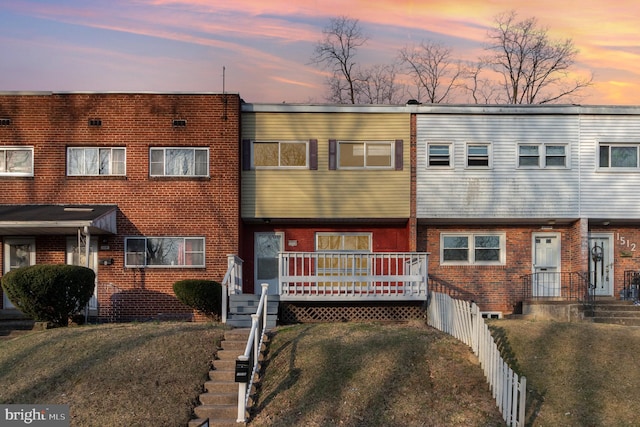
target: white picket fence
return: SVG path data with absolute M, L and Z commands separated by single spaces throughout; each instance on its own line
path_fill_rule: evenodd
M 445 294 L 431 292 L 428 307 L 428 324 L 433 327 L 453 336 L 471 347 L 474 353 L 478 357 L 498 407 L 507 425 L 514 427 L 523 427 L 525 423 L 526 380 L 524 376 L 519 377 L 508 365 L 501 356 L 498 348 L 476 304 L 454 299 Z

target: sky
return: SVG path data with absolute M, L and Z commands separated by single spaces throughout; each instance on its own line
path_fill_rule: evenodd
M 248 103 L 301 103 L 324 102 L 326 71 L 311 62 L 314 49 L 330 19 L 340 16 L 356 19 L 369 40 L 357 53 L 357 61 L 364 65 L 389 63 L 397 59 L 399 49 L 430 41 L 449 46 L 458 60 L 474 60 L 484 53 L 488 30 L 493 27 L 495 15 L 515 9 L 520 19 L 535 17 L 553 40 L 571 39 L 579 51 L 573 69 L 578 76 L 593 75 L 593 85 L 584 92 L 578 103 L 589 105 L 640 105 L 640 3 L 636 0 L 535 0 L 236 0 L 1 0 L 0 5 L 0 91 L 33 91 L 219 92 L 238 93 Z

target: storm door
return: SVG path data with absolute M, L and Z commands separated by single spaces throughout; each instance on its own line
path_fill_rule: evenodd
M 532 293 L 534 297 L 559 297 L 561 293 L 560 258 L 560 235 L 557 233 L 535 233 L 533 236 L 533 268 Z
M 18 268 L 34 265 L 36 261 L 35 238 L 6 238 L 4 244 L 4 265 L 3 270 L 5 273 Z M 15 307 L 10 301 L 5 293 L 3 293 L 3 305 L 4 309 L 14 309 Z
M 592 233 L 589 238 L 589 275 L 591 288 L 597 296 L 613 296 L 613 285 L 614 276 L 613 271 L 613 247 L 611 243 L 613 238 L 612 234 L 598 233 Z
M 87 237 L 81 234 L 80 238 L 76 237 L 68 237 L 66 244 L 66 264 L 81 266 L 91 268 L 95 274 L 95 280 L 94 293 L 89 303 L 89 309 L 97 309 L 97 292 L 98 270 L 98 244 L 97 237 L 90 241 L 89 261 L 87 265 L 86 242 Z
M 255 259 L 254 268 L 254 291 L 257 295 L 262 293 L 261 284 L 266 283 L 269 285 L 268 294 L 273 295 L 278 295 L 279 284 L 278 255 L 283 249 L 284 234 L 281 232 L 257 232 L 254 236 L 254 254 Z

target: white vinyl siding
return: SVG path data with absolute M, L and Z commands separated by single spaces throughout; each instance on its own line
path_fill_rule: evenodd
M 450 141 L 451 167 L 417 167 L 416 205 L 418 218 L 432 219 L 463 218 L 469 219 L 504 218 L 577 218 L 579 210 L 579 177 L 578 160 L 579 116 L 568 114 L 532 114 L 526 111 L 521 114 L 472 114 L 473 107 L 468 112 L 443 114 L 429 113 L 416 115 L 417 165 L 428 165 L 430 153 L 427 148 L 441 141 Z M 468 145 L 475 141 L 491 141 L 491 168 L 468 167 Z M 540 165 L 547 163 L 548 167 L 518 167 L 519 146 L 523 146 L 539 146 L 538 159 Z M 562 160 L 558 150 L 553 148 L 547 152 L 543 147 L 565 147 L 565 156 Z M 563 160 L 567 162 L 565 168 L 554 165 Z

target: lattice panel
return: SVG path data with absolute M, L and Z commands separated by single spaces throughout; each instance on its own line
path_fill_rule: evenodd
M 424 319 L 426 313 L 423 303 L 403 304 L 352 305 L 301 304 L 281 303 L 280 305 L 279 322 L 282 324 L 324 322 L 367 321 L 405 321 L 415 319 Z

